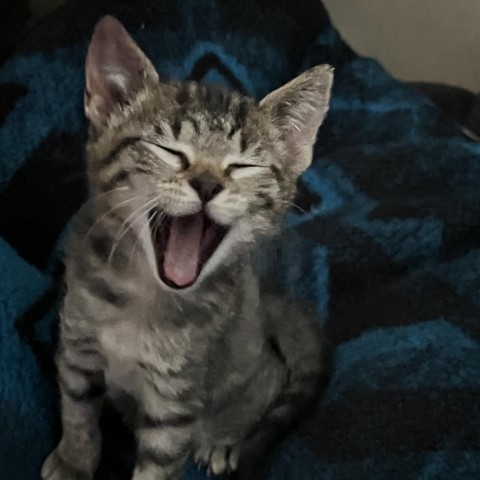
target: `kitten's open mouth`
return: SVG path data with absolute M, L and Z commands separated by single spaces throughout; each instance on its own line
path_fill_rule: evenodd
M 202 211 L 193 215 L 179 217 L 165 216 L 160 223 L 156 221 L 159 212 L 153 212 L 150 216 L 150 228 L 156 259 L 158 273 L 163 282 L 172 288 L 181 289 L 193 285 L 199 276 L 203 267 L 215 252 L 229 230 L 217 224 Z

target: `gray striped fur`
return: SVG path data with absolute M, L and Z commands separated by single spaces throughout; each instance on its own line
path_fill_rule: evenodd
M 283 214 L 293 198 L 297 177 L 309 164 L 316 132 L 326 113 L 332 78 L 332 69 L 320 65 L 258 102 L 234 92 L 194 83 L 160 83 L 152 66 L 118 22 L 108 16 L 96 27 L 87 62 L 86 113 L 93 126 L 87 148 L 90 200 L 78 214 L 65 254 L 67 290 L 61 312 L 61 343 L 57 365 L 62 404 L 63 437 L 42 468 L 43 480 L 92 479 L 100 458 L 101 433 L 97 424 L 105 394 L 122 410 L 122 397 L 135 399 L 135 410 L 124 411 L 137 436 L 138 454 L 133 480 L 172 480 L 178 478 L 189 455 L 216 475 L 239 469 L 240 478 L 256 479 L 252 466 L 265 455 L 273 439 L 294 421 L 315 398 L 328 371 L 325 342 L 309 307 L 266 292 L 253 272 L 252 255 L 263 239 L 277 233 Z M 182 290 L 173 290 L 160 280 L 152 254 L 149 218 L 153 211 L 161 223 L 163 211 L 172 216 L 196 213 L 202 201 L 189 183 L 194 178 L 222 186 L 204 206 L 213 219 L 230 227 L 229 233 L 202 271 L 195 284 Z M 104 48 L 110 53 L 107 59 L 101 56 Z

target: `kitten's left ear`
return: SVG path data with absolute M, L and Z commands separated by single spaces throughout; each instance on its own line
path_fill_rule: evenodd
M 299 174 L 306 170 L 311 163 L 313 146 L 315 142 L 318 129 L 327 114 L 333 81 L 333 68 L 328 65 L 320 65 L 306 71 L 285 85 L 267 95 L 260 103 L 261 108 L 272 122 L 279 128 L 286 144 L 293 172 Z
M 113 111 L 128 103 L 149 81 L 158 81 L 158 75 L 152 64 L 118 20 L 111 16 L 105 16 L 98 23 L 95 28 L 88 51 L 86 63 L 86 86 L 84 106 L 87 118 L 97 127 L 104 125 Z

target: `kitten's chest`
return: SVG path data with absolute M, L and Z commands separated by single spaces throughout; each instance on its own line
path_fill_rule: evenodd
M 155 328 L 140 321 L 124 320 L 103 329 L 100 335 L 100 343 L 106 362 L 106 379 L 109 386 L 132 392 L 142 390 L 142 386 L 145 381 L 145 366 L 151 366 L 161 375 L 168 375 L 174 372 L 181 372 L 190 361 L 192 347 L 188 332 L 183 330 L 169 331 L 159 328 Z

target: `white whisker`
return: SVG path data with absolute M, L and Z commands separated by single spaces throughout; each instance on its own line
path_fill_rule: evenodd
M 132 249 L 132 252 L 129 261 L 129 263 L 135 254 L 136 249 L 139 244 L 141 239 L 144 234 L 145 229 L 149 229 L 150 227 L 150 223 L 148 220 L 143 227 L 142 227 L 140 232 L 136 239 Z M 155 215 L 154 213 L 155 217 L 153 224 L 152 233 L 152 238 L 154 238 L 157 231 L 157 230 L 161 224 L 161 222 L 165 216 L 166 215 L 162 212 L 163 213 L 156 212 Z M 161 220 L 159 221 L 158 217 L 161 217 Z
M 292 206 L 297 209 L 304 214 L 307 214 L 307 211 L 306 211 L 296 204 L 292 202 L 288 201 L 286 203 L 290 204 Z
M 118 187 L 107 191 L 95 196 L 96 197 L 91 198 L 90 201 L 94 201 L 99 199 L 109 194 L 112 194 L 118 192 L 116 191 L 120 191 L 129 190 L 130 188 L 126 186 L 121 186 L 123 187 Z
M 125 220 L 120 227 L 119 230 L 122 230 L 117 237 L 115 242 L 111 250 L 108 259 L 109 264 L 116 250 L 116 249 L 127 232 L 134 226 L 136 222 L 142 219 L 143 215 L 145 215 L 156 202 L 158 202 L 161 197 L 162 196 L 158 195 L 142 205 L 131 213 Z M 137 215 L 139 216 L 131 221 L 129 220 Z M 124 225 L 127 227 L 123 229 Z
M 124 227 L 127 226 L 126 230 L 127 232 L 130 227 L 128 224 L 131 218 L 135 216 L 139 211 L 143 210 L 146 205 L 148 205 L 154 201 L 156 199 L 152 199 L 148 201 L 146 202 L 148 203 L 143 204 L 128 215 L 128 216 L 119 227 L 120 234 L 116 238 L 120 237 L 121 238 L 125 233 L 123 230 Z M 146 199 L 150 198 L 153 194 L 148 195 L 144 197 L 146 197 Z
M 130 198 L 117 204 L 111 208 L 97 219 L 92 225 L 84 236 L 83 240 L 81 241 L 85 242 L 96 227 L 100 224 L 102 220 L 108 216 L 111 213 L 117 209 L 120 208 L 125 205 L 138 199 L 143 197 L 143 195 L 139 196 L 138 196 Z
M 149 222 L 147 221 L 141 229 L 138 236 L 137 237 L 132 248 L 131 254 L 129 258 L 128 265 L 130 265 L 130 263 L 135 254 L 137 247 L 139 244 L 143 235 L 144 235 L 144 231 L 149 228 Z

